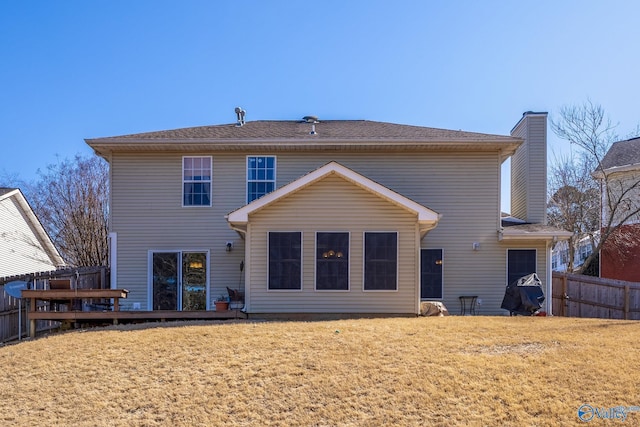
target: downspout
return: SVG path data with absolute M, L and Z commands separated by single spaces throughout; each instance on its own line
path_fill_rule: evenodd
M 117 289 L 117 233 L 115 232 L 108 233 L 109 243 L 109 253 L 110 275 L 110 289 Z
M 232 230 L 236 231 L 245 242 L 244 271 L 244 285 L 245 299 L 244 306 L 242 310 L 243 312 L 248 313 L 250 309 L 250 303 L 249 268 L 251 264 L 250 261 L 250 252 L 249 241 L 246 237 L 249 233 L 250 224 L 246 224 L 247 229 L 242 229 L 228 221 L 228 224 Z M 229 216 L 226 216 L 227 221 Z

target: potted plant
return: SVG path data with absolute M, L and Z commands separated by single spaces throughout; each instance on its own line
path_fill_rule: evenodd
M 222 295 L 213 303 L 215 303 L 216 311 L 227 311 L 229 307 L 229 303 L 227 298 Z

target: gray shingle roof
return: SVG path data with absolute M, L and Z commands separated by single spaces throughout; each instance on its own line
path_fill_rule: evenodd
M 16 188 L 14 188 L 0 187 L 0 196 L 1 196 L 10 192 L 16 190 Z
M 640 164 L 640 137 L 617 142 L 612 145 L 603 159 L 602 163 L 603 169 L 608 169 L 616 167 L 628 166 L 636 164 Z
M 316 135 L 311 135 L 312 123 L 301 121 L 276 121 L 260 120 L 247 122 L 242 126 L 226 124 L 185 128 L 102 138 L 88 139 L 87 142 L 116 140 L 121 141 L 168 140 L 195 140 L 199 139 L 222 140 L 242 140 L 297 139 L 322 140 L 326 139 L 337 140 L 358 140 L 363 139 L 374 140 L 378 139 L 391 140 L 412 140 L 423 141 L 428 140 L 451 141 L 513 141 L 518 139 L 507 136 L 487 134 L 381 122 L 362 120 L 333 120 L 321 121 L 314 124 Z

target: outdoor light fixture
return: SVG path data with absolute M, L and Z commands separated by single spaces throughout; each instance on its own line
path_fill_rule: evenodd
M 231 241 L 227 241 L 226 244 L 226 250 L 227 252 L 231 252 L 233 248 L 233 242 Z

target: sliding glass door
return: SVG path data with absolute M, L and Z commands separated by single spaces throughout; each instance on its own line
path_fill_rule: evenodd
M 152 278 L 151 289 L 153 310 L 177 310 L 184 311 L 207 310 L 207 252 L 153 252 L 151 258 L 151 266 Z

